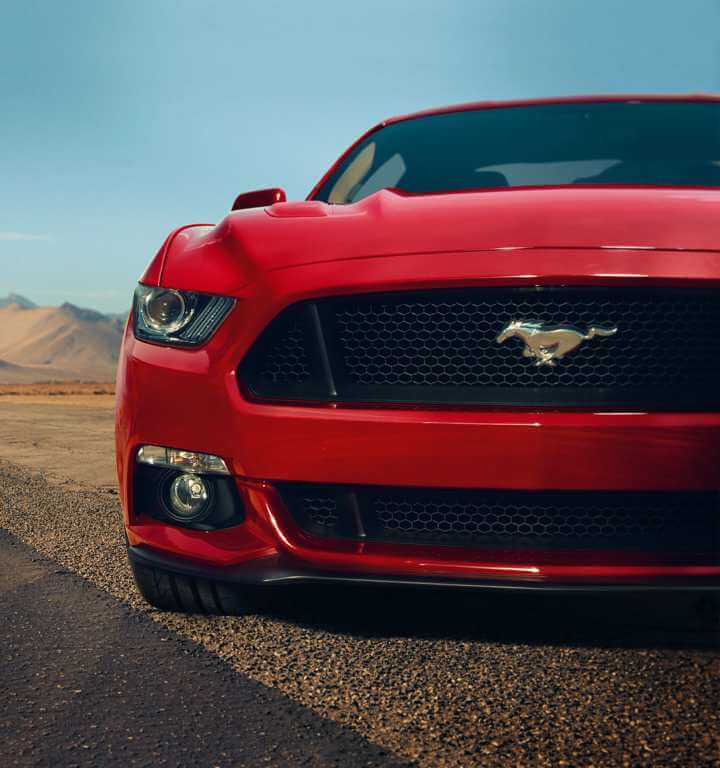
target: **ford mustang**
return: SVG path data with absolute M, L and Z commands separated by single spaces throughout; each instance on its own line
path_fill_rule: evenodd
M 241 194 L 221 223 L 185 225 L 170 234 L 139 281 L 123 342 L 117 380 L 117 463 L 130 561 L 141 594 L 157 608 L 209 612 L 242 612 L 263 586 L 309 582 L 392 584 L 505 590 L 717 592 L 720 587 L 720 96 L 608 96 L 463 105 L 385 119 L 343 153 L 304 201 L 288 201 L 279 187 Z

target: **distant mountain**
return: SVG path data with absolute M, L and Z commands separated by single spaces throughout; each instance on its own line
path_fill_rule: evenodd
M 28 300 L 12 294 L 0 302 L 0 383 L 6 383 L 78 380 L 103 382 L 113 381 L 124 321 L 120 322 L 117 316 L 107 316 L 94 310 L 81 308 L 67 302 L 59 307 L 38 307 Z
M 64 302 L 59 308 L 59 309 L 71 314 L 80 320 L 91 322 L 96 322 L 103 319 L 106 319 L 106 316 L 95 310 L 80 307 L 68 302 Z
M 128 311 L 121 313 L 109 313 L 104 316 L 112 322 L 115 323 L 121 332 L 124 330 L 125 325 L 128 318 L 129 312 Z
M 18 366 L 0 359 L 0 375 L 5 371 L 16 372 L 22 370 L 21 366 Z
M 8 306 L 15 305 L 23 309 L 31 309 L 36 308 L 36 304 L 30 300 L 16 293 L 9 293 L 5 298 L 0 297 L 0 309 Z

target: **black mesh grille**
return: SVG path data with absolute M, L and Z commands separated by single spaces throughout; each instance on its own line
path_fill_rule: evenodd
M 308 523 L 316 530 L 325 530 L 331 533 L 337 530 L 338 520 L 338 511 L 336 498 L 332 495 L 315 497 L 308 495 L 303 498 L 303 508 L 306 515 Z
M 712 356 L 707 355 L 707 344 L 713 342 L 706 332 L 690 335 L 691 327 L 720 329 L 719 301 L 715 307 L 706 302 L 691 308 L 684 299 L 636 299 L 625 302 L 599 296 L 538 294 L 509 299 L 506 295 L 481 300 L 427 301 L 351 305 L 336 313 L 344 359 L 349 378 L 357 384 L 370 385 L 472 386 L 559 387 L 582 386 L 621 387 L 645 386 L 661 381 L 665 388 L 687 384 L 699 370 L 686 367 L 693 360 L 705 375 L 717 377 L 719 368 Z M 622 331 L 611 338 L 594 340 L 582 345 L 556 367 L 539 367 L 522 356 L 523 342 L 515 337 L 500 345 L 495 340 L 503 326 L 519 318 L 539 320 L 549 324 L 571 323 L 583 330 L 593 326 L 616 326 Z M 668 341 L 678 356 L 668 370 Z
M 624 406 L 702 408 L 720 403 L 720 296 L 715 292 L 666 289 L 609 288 L 566 288 L 522 289 L 493 288 L 331 298 L 290 308 L 273 324 L 243 365 L 243 375 L 253 392 L 260 396 L 352 401 L 414 403 Z M 516 336 L 498 344 L 497 336 L 511 321 L 534 321 L 549 326 L 573 327 L 586 335 L 593 328 L 618 329 L 614 335 L 587 339 L 553 367 L 542 365 L 522 353 L 526 345 Z
M 282 484 L 280 488 L 286 504 L 301 527 L 311 534 L 333 538 L 367 538 L 378 541 L 449 545 L 496 549 L 587 549 L 718 553 L 720 532 L 720 493 L 703 493 L 524 491 L 414 489 Z
M 259 373 L 261 378 L 273 383 L 301 383 L 307 381 L 311 374 L 308 354 L 306 349 L 303 329 L 297 323 L 293 323 L 273 344 L 264 358 Z

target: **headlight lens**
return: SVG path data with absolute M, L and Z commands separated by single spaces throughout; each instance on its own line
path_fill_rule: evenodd
M 133 325 L 136 338 L 147 341 L 176 345 L 195 346 L 207 341 L 218 328 L 234 304 L 234 300 L 228 297 L 218 296 L 158 287 L 139 285 L 135 292 L 133 306 Z
M 170 290 L 152 290 L 147 292 L 140 306 L 142 317 L 147 326 L 157 332 L 168 334 L 177 332 L 189 323 L 194 312 L 194 308 L 183 296 L 179 291 Z M 189 299 L 194 298 L 188 295 Z

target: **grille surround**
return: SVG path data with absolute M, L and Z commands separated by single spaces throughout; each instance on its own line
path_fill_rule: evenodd
M 277 484 L 283 502 L 300 528 L 313 537 L 399 544 L 447 546 L 496 551 L 619 551 L 675 554 L 684 553 L 720 555 L 720 492 L 573 491 L 537 491 L 418 488 L 328 485 L 286 482 Z
M 260 399 L 326 402 L 456 405 L 661 408 L 683 410 L 702 410 L 720 405 L 720 292 L 703 289 L 596 287 L 484 287 L 353 295 L 306 301 L 290 306 L 269 325 L 240 365 L 240 377 L 249 394 Z M 496 336 L 510 320 L 536 320 L 552 325 L 573 325 L 585 331 L 591 325 L 618 326 L 614 337 L 588 340 L 554 367 L 539 367 L 522 355 L 523 344 L 517 337 L 497 345 Z M 285 377 L 268 377 L 263 372 L 285 344 L 284 359 L 271 363 L 276 371 L 295 361 Z M 290 334 L 295 333 L 294 347 L 287 351 Z

